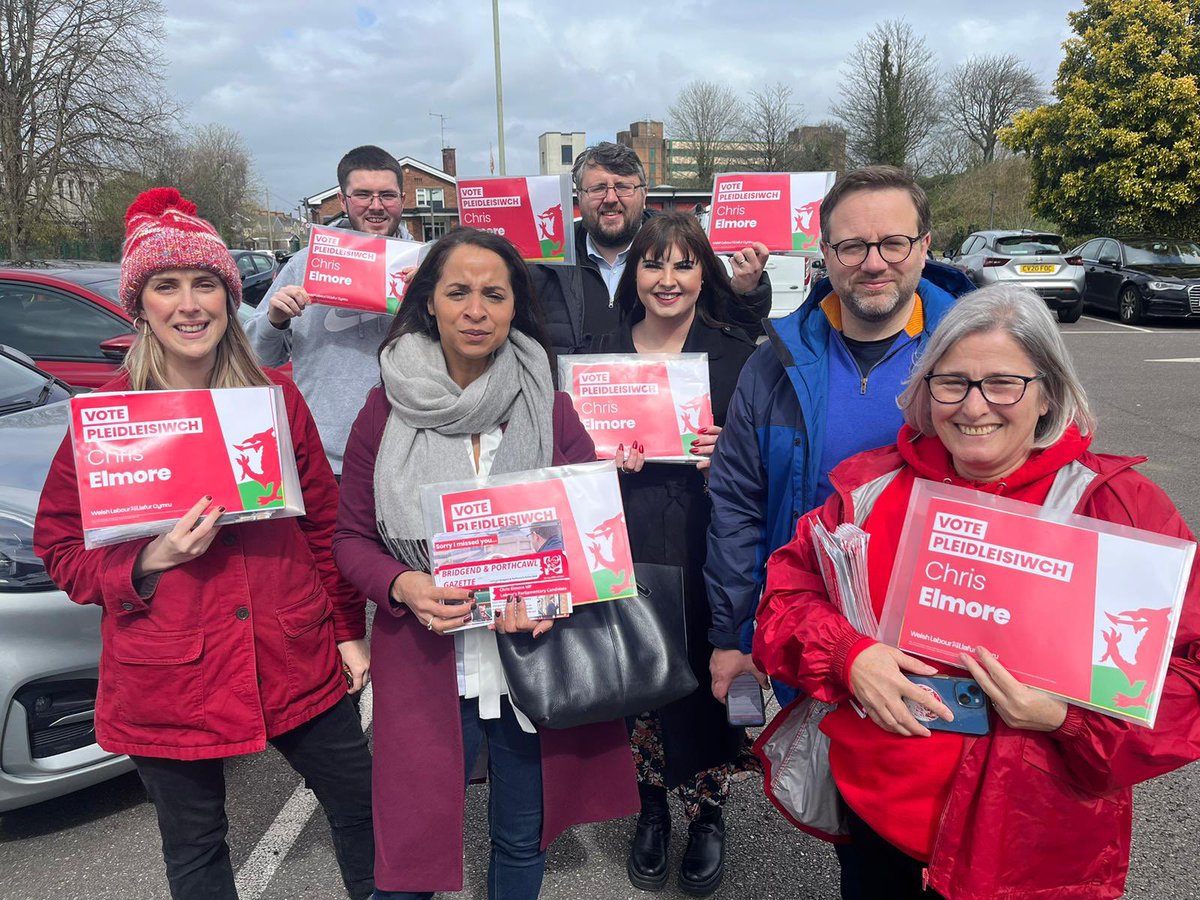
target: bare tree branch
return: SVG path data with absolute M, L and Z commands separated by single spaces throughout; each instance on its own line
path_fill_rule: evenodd
M 162 133 L 177 110 L 162 90 L 163 66 L 160 54 L 163 10 L 158 0 L 0 0 L 0 229 L 14 258 L 25 258 L 34 226 L 64 215 L 54 202 L 60 177 L 69 176 L 79 183 L 94 183 Z
M 1045 96 L 1044 88 L 1035 73 L 1012 54 L 973 57 L 955 68 L 942 97 L 949 125 L 977 149 L 982 161 L 988 163 L 997 157 L 999 131 L 1011 124 L 1016 113 L 1039 106 Z
M 857 165 L 885 163 L 919 169 L 924 162 L 930 136 L 938 120 L 935 58 L 923 39 L 903 20 L 889 20 L 879 24 L 862 40 L 842 67 L 841 99 L 830 110 L 846 127 L 850 160 Z
M 797 149 L 794 133 L 802 123 L 803 107 L 792 100 L 793 90 L 782 82 L 778 82 L 761 90 L 751 91 L 749 108 L 742 120 L 741 130 L 749 144 L 752 155 L 752 168 L 763 171 L 789 171 L 793 170 Z
M 740 123 L 740 113 L 736 96 L 729 88 L 711 82 L 698 80 L 687 85 L 680 93 L 669 111 L 669 125 L 674 141 L 683 143 L 683 148 L 694 163 L 696 174 L 689 180 L 698 186 L 711 184 L 722 145 L 736 138 Z

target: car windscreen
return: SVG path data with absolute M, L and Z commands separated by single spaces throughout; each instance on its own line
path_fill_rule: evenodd
M 1126 243 L 1126 261 L 1128 265 L 1200 265 L 1200 246 L 1190 241 L 1140 241 Z
M 1050 235 L 1019 235 L 1015 236 L 997 238 L 995 244 L 997 251 L 1012 256 L 1059 254 L 1064 252 L 1062 241 Z
M 0 414 L 12 408 L 26 408 L 32 405 L 38 400 L 47 384 L 47 376 L 0 353 Z

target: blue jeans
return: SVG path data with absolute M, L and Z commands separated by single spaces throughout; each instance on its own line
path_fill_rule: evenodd
M 352 701 L 346 696 L 330 709 L 270 741 L 319 799 L 330 825 L 334 851 L 348 896 L 357 900 L 372 895 L 374 848 L 371 807 L 371 755 Z M 226 837 L 228 825 L 225 809 L 224 759 L 183 760 L 132 756 L 136 769 L 156 809 L 171 896 L 176 900 L 237 900 Z
M 480 720 L 477 699 L 463 700 L 461 704 L 464 764 L 464 784 L 469 777 L 485 737 L 488 745 L 489 795 L 488 814 L 491 850 L 488 878 L 488 900 L 536 900 L 542 884 L 546 854 L 540 850 L 543 817 L 542 798 L 540 737 L 522 731 L 507 699 L 501 700 L 501 719 Z M 434 893 L 384 891 L 376 889 L 373 900 L 429 900 Z

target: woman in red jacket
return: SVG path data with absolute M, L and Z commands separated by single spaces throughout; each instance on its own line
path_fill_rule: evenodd
M 1122 895 L 1130 850 L 1132 785 L 1200 758 L 1200 572 L 1192 570 L 1154 730 L 1080 708 L 1023 685 L 984 648 L 961 656 L 961 667 L 934 666 L 857 633 L 829 601 L 814 556 L 807 516 L 793 541 L 772 555 L 754 643 L 754 655 L 762 670 L 822 700 L 841 704 L 823 720 L 833 778 L 843 799 L 866 896 L 931 897 L 926 885 L 948 898 L 1114 898 Z M 1088 451 L 1094 422 L 1060 333 L 1040 297 L 1019 286 L 996 284 L 966 297 L 942 320 L 900 400 L 906 421 L 894 446 L 859 454 L 832 470 L 836 492 L 816 514 L 831 528 L 844 521 L 857 522 L 870 536 L 868 575 L 876 613 L 882 608 L 912 487 L 917 479 L 935 480 L 1191 540 L 1187 525 L 1162 491 L 1131 468 L 1143 460 L 1096 455 Z M 976 679 L 995 710 L 990 734 L 976 738 L 924 728 L 904 702 L 912 699 L 946 719 L 950 713 L 904 676 L 939 672 Z M 847 699 L 855 698 L 868 717 L 857 716 Z
M 135 318 L 137 336 L 120 375 L 102 390 L 125 391 L 282 386 L 307 514 L 303 517 L 221 526 L 222 509 L 203 496 L 168 534 L 85 550 L 70 436 L 55 457 L 42 492 L 34 543 L 52 578 L 75 602 L 100 604 L 102 648 L 96 712 L 97 741 L 106 751 L 130 754 L 156 808 L 172 897 L 235 900 L 237 895 L 226 840 L 224 758 L 275 746 L 314 791 L 326 811 L 344 884 L 351 898 L 367 898 L 373 892 L 369 749 L 347 689 L 360 690 L 370 666 L 365 643 L 365 600 L 340 577 L 330 553 L 337 488 L 308 408 L 290 380 L 259 368 L 235 314 L 242 297 L 238 268 L 213 227 L 174 189 L 157 188 L 141 195 L 129 209 L 121 270 L 120 299 Z M 179 467 L 203 462 L 178 459 Z
M 548 844 L 569 825 L 625 816 L 637 808 L 634 769 L 623 721 L 541 732 L 509 701 L 495 632 L 482 628 L 447 634 L 466 620 L 470 595 L 464 589 L 435 587 L 429 569 L 419 493 L 422 485 L 593 460 L 594 448 L 565 394 L 555 393 L 536 300 L 526 267 L 510 243 L 494 234 L 463 228 L 440 238 L 413 277 L 380 353 L 382 387 L 371 392 L 352 429 L 346 449 L 334 552 L 339 567 L 379 608 L 373 624 L 376 854 L 377 900 L 406 900 L 461 889 L 464 786 L 486 737 L 490 780 L 489 819 L 492 840 L 487 893 L 494 900 L 531 900 L 539 894 Z M 540 640 L 553 641 L 552 621 L 530 622 L 519 602 L 497 618 L 496 631 L 532 631 Z

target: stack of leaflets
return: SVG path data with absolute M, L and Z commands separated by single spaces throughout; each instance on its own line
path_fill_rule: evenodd
M 867 554 L 869 535 L 856 525 L 849 523 L 842 523 L 831 533 L 818 518 L 813 518 L 812 539 L 829 597 L 858 632 L 874 638 L 878 630 L 878 621 L 871 602 L 867 568 Z
M 494 620 L 495 612 L 513 599 L 523 600 L 529 619 L 564 618 L 572 612 L 572 594 L 560 520 L 552 520 L 495 529 L 439 533 L 432 536 L 429 542 L 433 579 L 438 586 L 461 587 L 474 590 L 476 603 L 471 622 L 451 631 L 490 625 Z

